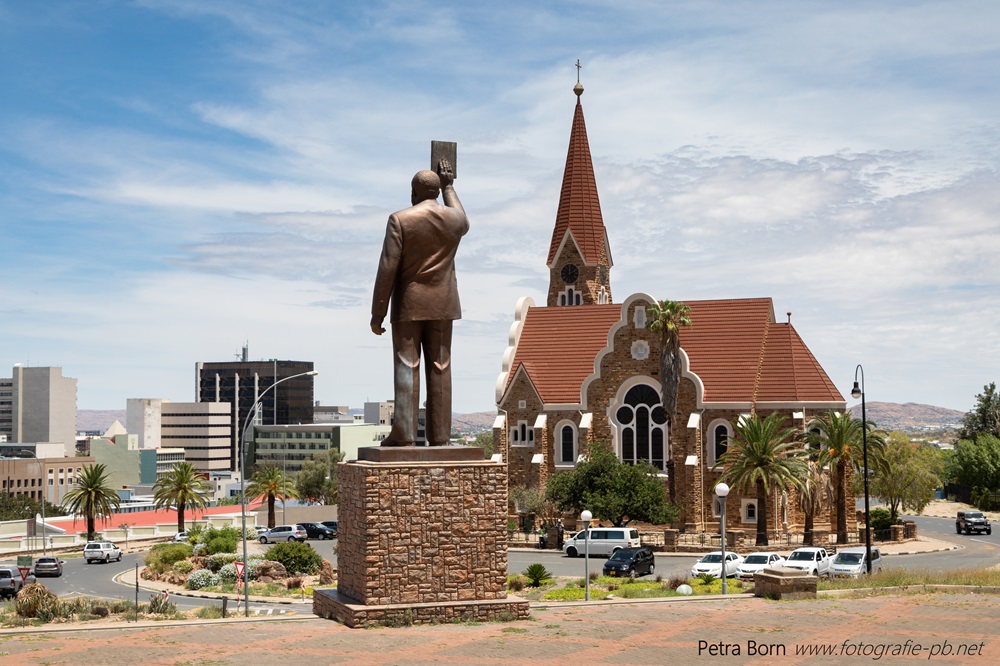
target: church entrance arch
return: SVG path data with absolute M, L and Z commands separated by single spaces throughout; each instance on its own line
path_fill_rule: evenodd
M 611 411 L 617 437 L 619 456 L 623 462 L 631 464 L 642 462 L 648 462 L 662 472 L 666 473 L 669 456 L 669 447 L 667 419 L 659 393 L 651 381 L 640 380 L 623 386 Z

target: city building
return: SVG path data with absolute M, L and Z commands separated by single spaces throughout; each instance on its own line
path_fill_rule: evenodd
M 318 401 L 314 406 L 313 423 L 345 423 L 364 422 L 364 418 L 362 414 L 351 415 L 349 406 L 329 405 L 321 405 Z
M 75 481 L 83 466 L 93 464 L 95 459 L 88 457 L 65 457 L 60 455 L 63 446 L 57 445 L 47 451 L 44 444 L 35 449 L 35 445 L 28 445 L 42 457 L 8 457 L 13 451 L 0 447 L 0 492 L 12 495 L 26 495 L 34 499 L 39 499 L 43 496 L 52 504 L 60 504 L 66 492 L 73 488 Z M 17 453 L 25 453 L 19 444 Z M 54 457 L 45 457 L 54 453 Z
M 140 485 L 152 485 L 161 477 L 172 470 L 175 465 L 185 460 L 184 449 L 163 447 L 156 449 L 140 447 L 137 434 L 114 435 L 110 438 L 91 438 L 90 443 L 90 457 L 97 463 L 105 465 L 111 487 L 118 489 Z
M 679 527 L 690 532 L 718 531 L 720 506 L 713 491 L 722 471 L 714 467 L 734 433 L 733 424 L 753 412 L 763 417 L 775 412 L 783 416 L 787 424 L 805 431 L 813 420 L 829 410 L 844 411 L 845 401 L 789 320 L 777 321 L 770 297 L 683 301 L 683 276 L 670 286 L 650 285 L 656 296 L 635 293 L 616 303 L 612 299 L 612 254 L 601 210 L 578 84 L 577 97 L 555 226 L 548 247 L 536 247 L 549 269 L 547 304 L 537 307 L 530 298 L 522 298 L 515 307 L 515 315 L 496 388 L 497 418 L 494 428 L 495 449 L 509 465 L 510 485 L 544 489 L 552 475 L 575 468 L 593 442 L 607 442 L 624 463 L 651 462 L 682 512 Z M 661 401 L 658 336 L 647 328 L 649 305 L 662 298 L 686 302 L 693 325 L 680 329 L 681 377 L 676 411 L 666 414 Z M 757 518 L 756 497 L 731 493 L 727 505 L 728 527 L 754 531 Z M 791 499 L 777 491 L 767 506 L 770 527 L 776 531 L 794 529 L 803 522 Z M 817 517 L 817 530 L 833 516 Z
M 263 425 L 313 424 L 314 377 L 307 375 L 284 381 L 264 395 L 265 391 L 277 382 L 290 377 L 313 371 L 313 362 L 278 360 L 248 361 L 248 349 L 244 346 L 242 360 L 231 362 L 200 362 L 196 364 L 196 401 L 203 403 L 230 403 L 232 407 L 230 417 L 231 430 L 228 469 L 236 471 L 239 467 L 237 443 L 249 415 L 262 396 L 254 422 Z
M 370 424 L 374 424 L 392 426 L 394 418 L 394 400 L 378 402 L 364 402 L 364 422 Z M 420 446 L 426 446 L 426 433 L 425 429 L 426 419 L 426 412 L 425 408 L 421 407 L 418 412 L 417 435 L 415 445 Z
M 61 367 L 25 367 L 17 363 L 13 368 L 11 378 L 0 379 L 0 436 L 5 435 L 8 442 L 55 442 L 63 445 L 65 456 L 73 456 L 75 452 L 76 436 L 77 380 L 73 378 L 63 377 Z
M 137 436 L 139 449 L 164 447 L 184 449 L 185 460 L 202 472 L 230 471 L 230 448 L 232 440 L 231 405 L 227 402 L 174 402 L 164 399 L 128 399 L 126 417 L 128 432 Z
M 252 442 L 248 450 L 248 465 L 251 458 L 256 466 L 265 463 L 280 465 L 290 474 L 301 470 L 303 462 L 331 450 L 342 452 L 345 460 L 357 460 L 359 447 L 378 446 L 391 429 L 391 425 L 346 423 L 342 424 L 317 424 L 276 426 L 264 425 L 252 427 Z

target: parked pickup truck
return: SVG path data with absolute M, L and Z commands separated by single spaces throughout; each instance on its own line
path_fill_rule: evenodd
M 789 555 L 784 566 L 786 567 L 799 569 L 816 576 L 828 576 L 830 572 L 831 558 L 827 550 L 821 547 L 803 547 L 795 550 Z
M 9 565 L 0 565 L 0 597 L 5 598 L 13 598 L 22 588 L 26 584 L 35 583 L 35 575 L 29 574 L 23 581 L 20 572 L 17 566 Z

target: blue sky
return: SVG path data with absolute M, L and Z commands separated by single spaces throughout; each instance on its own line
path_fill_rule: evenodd
M 543 303 L 548 276 L 544 263 L 555 214 L 575 96 L 576 58 L 581 60 L 588 131 L 615 264 L 610 277 L 617 302 L 636 291 L 674 300 L 771 296 L 779 319 L 786 313 L 846 397 L 858 362 L 865 366 L 868 400 L 925 403 L 966 410 L 985 383 L 1000 379 L 1000 223 L 1000 46 L 1000 5 L 990 2 L 507 2 L 503 3 L 395 2 L 0 2 L 0 365 L 58 365 L 78 381 L 80 408 L 121 410 L 130 396 L 193 400 L 195 361 L 232 360 L 248 340 L 251 357 L 313 360 L 318 370 L 316 399 L 350 406 L 391 397 L 390 341 L 369 332 L 370 293 L 387 214 L 408 204 L 408 179 L 427 164 L 431 139 L 459 142 L 459 191 L 473 225 L 458 256 L 464 314 L 453 345 L 457 412 L 490 410 L 516 298 L 527 295 Z

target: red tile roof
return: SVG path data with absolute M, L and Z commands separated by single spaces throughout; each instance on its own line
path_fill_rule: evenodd
M 584 379 L 592 373 L 596 356 L 607 344 L 607 336 L 610 329 L 621 318 L 621 305 L 610 304 L 566 307 L 531 307 L 528 311 L 519 340 L 509 379 L 513 378 L 519 366 L 523 365 L 543 401 L 548 404 L 578 404 L 581 399 L 580 390 Z
M 820 365 L 790 324 L 775 324 L 771 298 L 686 301 L 691 310 L 692 326 L 683 328 L 680 333 L 681 346 L 688 356 L 691 371 L 700 377 L 704 386 L 703 402 L 844 402 L 843 398 Z M 622 319 L 622 304 L 566 307 L 533 307 L 528 309 L 507 380 L 507 386 L 522 366 L 545 404 L 579 404 L 581 384 L 593 373 L 596 356 L 607 346 L 609 330 Z M 656 369 L 655 355 L 649 360 L 651 371 Z
M 555 261 L 557 251 L 567 231 L 571 232 L 586 262 L 592 264 L 598 262 L 600 251 L 606 242 L 606 232 L 602 216 L 582 107 L 578 96 L 574 115 L 557 216 L 547 261 L 548 266 Z

